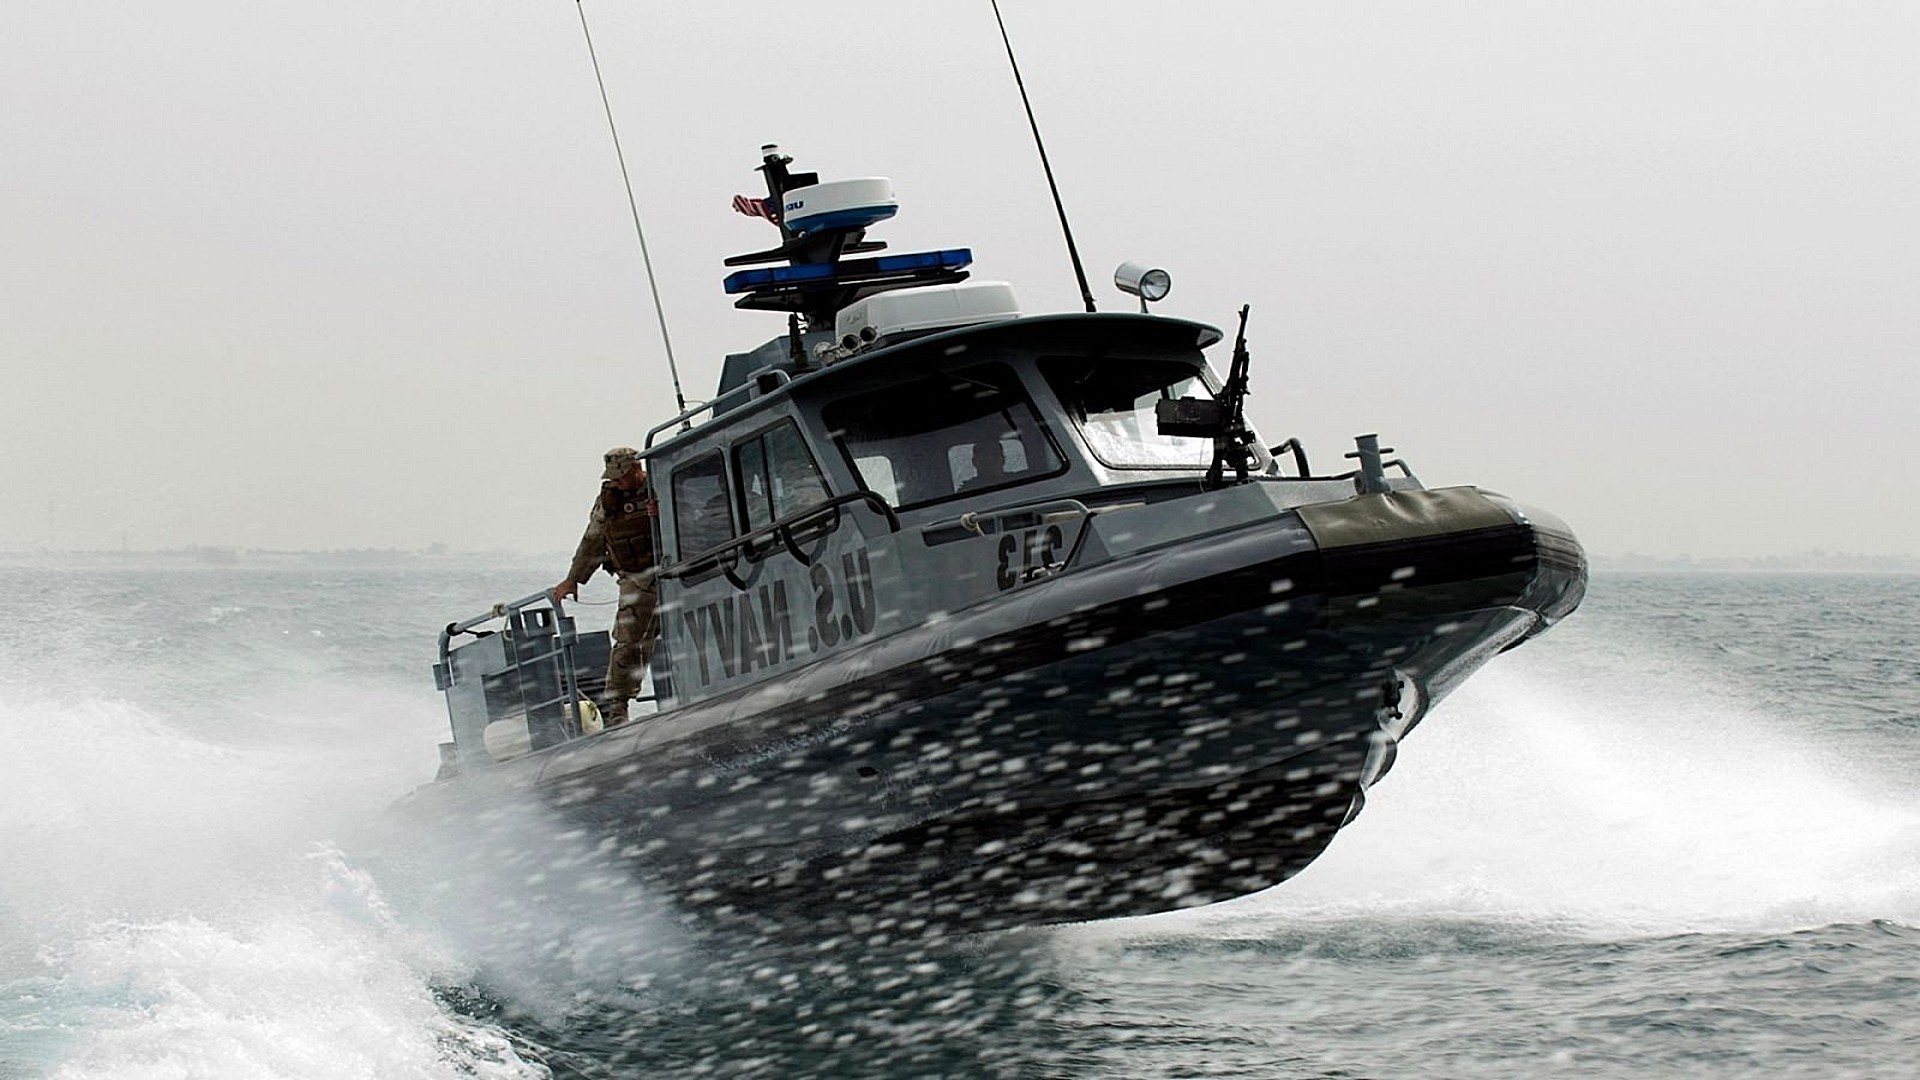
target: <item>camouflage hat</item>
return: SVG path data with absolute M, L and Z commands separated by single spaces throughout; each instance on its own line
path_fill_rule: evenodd
M 625 475 L 640 459 L 639 451 L 631 447 L 620 446 L 610 449 L 604 456 L 605 467 L 603 478 L 609 480 L 617 479 Z

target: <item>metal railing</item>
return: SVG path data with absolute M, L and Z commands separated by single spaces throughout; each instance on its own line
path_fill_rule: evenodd
M 707 401 L 696 404 L 648 430 L 643 443 L 643 448 L 651 448 L 656 437 L 662 432 L 677 426 L 683 431 L 690 430 L 695 418 L 710 412 L 716 415 L 722 410 L 722 406 L 738 398 L 753 400 L 793 380 L 788 372 L 775 368 L 767 368 L 754 372 L 747 381 Z
M 435 671 L 437 688 L 448 693 L 449 719 L 458 742 L 460 721 L 455 705 L 456 666 L 452 657 L 452 639 L 487 623 L 504 620 L 504 668 L 490 674 L 509 675 L 530 728 L 537 720 L 557 722 L 568 739 L 583 735 L 581 711 L 577 704 L 584 700 L 577 676 L 575 658 L 576 632 L 564 612 L 563 602 L 548 589 L 515 600 L 500 602 L 481 615 L 447 625 L 440 633 Z M 484 690 L 475 700 L 484 707 Z M 491 630 L 474 636 L 491 636 Z
M 896 511 L 878 494 L 863 490 L 835 497 L 721 542 L 669 565 L 661 565 L 656 572 L 662 579 L 677 579 L 718 567 L 737 588 L 745 589 L 748 584 L 735 573 L 741 555 L 757 557 L 754 549 L 761 544 L 776 541 L 804 566 L 811 566 L 814 556 L 803 549 L 797 535 L 818 519 L 837 518 L 840 508 L 858 502 L 866 505 L 886 520 L 890 533 L 900 532 L 900 525 Z M 838 526 L 837 520 L 823 528 L 823 536 L 835 531 Z

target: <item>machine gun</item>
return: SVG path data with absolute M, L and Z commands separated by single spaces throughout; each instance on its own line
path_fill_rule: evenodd
M 1228 465 L 1234 469 L 1236 484 L 1247 481 L 1255 455 L 1252 450 L 1254 435 L 1245 422 L 1244 407 L 1248 390 L 1250 358 L 1246 347 L 1245 334 L 1250 307 L 1244 304 L 1239 312 L 1239 321 L 1229 373 L 1219 396 L 1212 400 L 1195 398 L 1163 399 L 1155 405 L 1158 432 L 1165 436 L 1210 437 L 1214 444 L 1214 458 L 1203 480 L 1204 487 L 1210 491 L 1224 486 L 1224 474 Z

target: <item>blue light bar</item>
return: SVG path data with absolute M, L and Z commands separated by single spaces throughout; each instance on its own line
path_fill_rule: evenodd
M 930 270 L 951 271 L 968 266 L 972 260 L 971 249 L 950 249 L 937 251 L 848 260 L 832 263 L 815 263 L 739 271 L 727 276 L 723 284 L 726 293 L 733 294 L 780 286 L 830 285 L 841 282 L 854 282 Z

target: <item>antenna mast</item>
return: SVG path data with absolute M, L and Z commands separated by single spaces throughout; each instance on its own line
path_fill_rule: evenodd
M 681 386 L 663 307 L 660 297 L 627 165 L 623 153 L 584 9 L 584 0 L 575 0 L 590 57 L 609 126 L 643 260 L 644 267 L 668 363 L 678 410 L 683 414 L 687 407 Z
M 1070 229 L 1064 207 L 1019 69 L 997 0 L 992 0 L 992 6 L 1006 49 L 1010 64 L 1031 128 L 1059 219 L 1086 311 L 1092 313 L 1096 309 L 1079 254 Z

